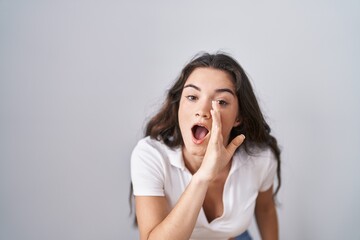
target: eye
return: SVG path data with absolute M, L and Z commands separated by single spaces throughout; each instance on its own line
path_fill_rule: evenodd
M 189 95 L 185 97 L 190 101 L 196 101 L 198 98 L 196 96 L 192 95 Z
M 217 100 L 217 103 L 222 106 L 227 106 L 228 104 L 226 101 L 222 100 Z

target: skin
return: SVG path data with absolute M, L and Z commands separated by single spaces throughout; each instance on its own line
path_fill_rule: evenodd
M 140 235 L 140 239 L 154 239 L 158 240 L 165 239 L 189 239 L 194 228 L 199 212 L 203 208 L 209 222 L 222 215 L 223 211 L 222 197 L 224 185 L 230 169 L 232 157 L 236 149 L 241 145 L 246 136 L 241 135 L 228 142 L 231 129 L 241 123 L 238 113 L 238 102 L 230 75 L 223 71 L 210 68 L 197 68 L 190 75 L 185 84 L 181 98 L 178 112 L 180 129 L 184 142 L 184 146 L 182 150 L 185 164 L 193 176 L 189 184 L 173 209 L 170 209 L 165 197 L 141 196 L 136 196 L 135 201 L 137 217 Z M 255 213 L 262 239 L 277 239 L 277 222 L 275 206 L 272 199 L 272 188 L 267 191 L 259 194 L 256 203 Z M 210 131 L 203 140 L 199 141 L 194 140 L 191 129 L 194 124 L 200 124 Z
M 222 134 L 212 141 L 226 146 L 228 141 L 231 129 L 240 124 L 238 117 L 238 103 L 233 83 L 230 76 L 226 72 L 210 68 L 197 68 L 192 73 L 187 80 L 184 86 L 178 112 L 180 129 L 184 142 L 183 154 L 185 163 L 191 172 L 194 173 L 199 169 L 203 162 L 206 151 L 213 151 L 213 148 L 207 148 L 211 136 L 216 137 L 211 134 L 207 135 L 201 144 L 194 144 L 191 128 L 196 124 L 204 125 L 209 130 L 215 128 Z M 212 113 L 215 115 L 217 121 L 213 121 Z M 225 166 L 219 165 L 220 169 Z M 210 177 L 214 173 L 209 173 Z M 211 152 L 207 153 L 211 156 Z M 233 156 L 228 156 L 229 159 Z

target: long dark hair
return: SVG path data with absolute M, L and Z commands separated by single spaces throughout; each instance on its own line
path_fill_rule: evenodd
M 189 76 L 196 68 L 205 67 L 217 69 L 225 71 L 231 75 L 236 89 L 239 109 L 239 116 L 242 121 L 240 125 L 233 128 L 230 134 L 229 142 L 238 135 L 243 133 L 246 137 L 246 141 L 242 145 L 250 155 L 253 146 L 262 148 L 266 147 L 270 147 L 276 158 L 277 162 L 277 175 L 278 183 L 274 195 L 278 194 L 281 184 L 281 176 L 280 153 L 276 138 L 270 134 L 271 129 L 266 122 L 262 113 L 250 82 L 245 72 L 236 60 L 224 53 L 211 54 L 207 53 L 202 53 L 197 55 L 185 66 L 180 75 L 168 92 L 165 102 L 159 112 L 151 118 L 146 127 L 145 135 L 158 140 L 162 141 L 171 148 L 178 147 L 183 145 L 183 141 L 178 122 L 178 114 L 179 104 L 183 88 Z
M 277 175 L 278 183 L 274 195 L 275 196 L 278 192 L 281 186 L 281 176 L 280 153 L 276 138 L 270 134 L 271 130 L 262 113 L 250 82 L 245 72 L 238 62 L 227 54 L 221 53 L 212 54 L 206 53 L 202 53 L 196 55 L 183 69 L 180 75 L 168 92 L 166 99 L 158 113 L 150 119 L 146 126 L 145 135 L 163 142 L 170 148 L 175 148 L 183 145 L 183 141 L 178 122 L 178 114 L 179 104 L 183 88 L 189 76 L 196 68 L 205 67 L 217 69 L 225 71 L 231 75 L 236 89 L 239 109 L 239 116 L 241 120 L 241 124 L 231 130 L 229 142 L 239 134 L 245 134 L 246 140 L 240 147 L 244 147 L 246 152 L 252 154 L 251 150 L 254 146 L 262 148 L 270 147 L 276 158 L 277 162 Z M 129 201 L 131 207 L 133 198 L 132 195 L 132 185 L 131 183 Z M 135 216 L 134 224 L 137 225 Z

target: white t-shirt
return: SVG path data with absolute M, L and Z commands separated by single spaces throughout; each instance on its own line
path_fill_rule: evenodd
M 255 202 L 259 191 L 266 191 L 272 186 L 276 172 L 277 163 L 274 155 L 270 149 L 256 151 L 256 154 L 248 155 L 242 147 L 233 156 L 231 168 L 223 190 L 223 215 L 215 219 L 209 223 L 202 208 L 201 209 L 193 232 L 190 240 L 213 239 L 219 240 L 226 239 L 239 235 L 248 228 L 254 213 Z M 135 196 L 165 196 L 167 199 L 171 208 L 173 208 L 189 183 L 192 177 L 192 175 L 185 166 L 182 155 L 181 147 L 173 150 L 160 141 L 147 137 L 140 140 L 132 152 L 131 163 L 131 175 L 134 193 Z

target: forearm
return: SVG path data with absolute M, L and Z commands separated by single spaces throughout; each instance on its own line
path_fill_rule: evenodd
M 184 192 L 175 206 L 162 222 L 155 227 L 150 233 L 147 239 L 151 240 L 172 239 L 176 240 L 179 239 L 189 239 L 193 231 L 207 191 L 209 183 L 209 181 L 196 174 L 195 174 Z
M 275 240 L 279 239 L 278 228 L 278 222 L 276 210 L 275 206 L 270 207 L 272 208 L 264 209 L 256 209 L 255 212 L 256 221 L 258 226 L 261 237 L 261 239 L 266 240 Z

